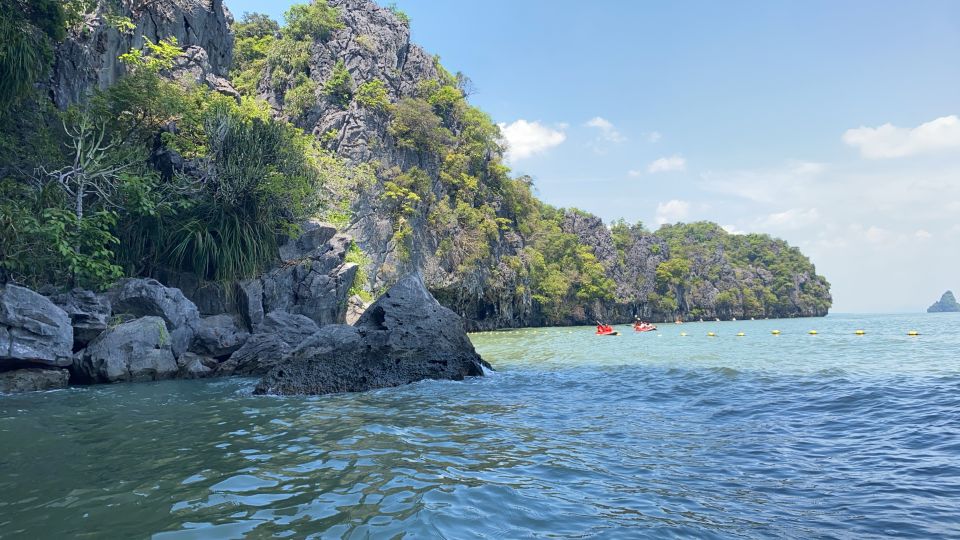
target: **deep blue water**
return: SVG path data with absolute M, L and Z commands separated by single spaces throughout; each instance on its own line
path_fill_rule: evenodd
M 663 325 L 657 333 L 596 337 L 589 328 L 527 330 L 473 335 L 477 348 L 499 370 L 494 376 L 462 382 L 425 382 L 390 390 L 315 398 L 251 397 L 252 380 L 190 381 L 96 387 L 0 398 L 0 538 L 567 538 L 960 537 L 960 316 L 943 314 Z

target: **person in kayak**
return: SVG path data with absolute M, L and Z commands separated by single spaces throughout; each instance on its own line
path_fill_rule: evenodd
M 600 334 L 611 333 L 613 330 L 612 326 L 606 325 L 599 321 L 595 321 L 597 322 L 597 333 Z

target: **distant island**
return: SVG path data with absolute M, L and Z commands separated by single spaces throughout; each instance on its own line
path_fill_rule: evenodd
M 927 309 L 928 314 L 929 313 L 960 312 L 960 303 L 958 303 L 952 291 L 946 291 L 938 302 L 936 302 Z

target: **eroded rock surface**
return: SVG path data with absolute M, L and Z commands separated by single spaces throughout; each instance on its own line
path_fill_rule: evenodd
M 371 306 L 354 326 L 329 325 L 322 328 L 299 346 L 258 383 L 255 392 L 261 394 L 322 394 L 360 391 L 401 385 L 425 379 L 461 380 L 469 376 L 482 376 L 484 367 L 489 367 L 475 351 L 465 332 L 462 319 L 450 310 L 440 305 L 429 292 L 419 274 L 413 274 L 401 280 Z

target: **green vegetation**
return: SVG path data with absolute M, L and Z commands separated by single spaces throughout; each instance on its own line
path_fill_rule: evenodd
M 383 112 L 390 112 L 391 105 L 385 83 L 379 79 L 374 79 L 360 85 L 357 89 L 356 96 L 357 102 L 363 107 Z
M 231 75 L 236 88 L 247 96 L 259 96 L 261 81 L 270 80 L 273 89 L 282 99 L 283 111 L 288 119 L 296 122 L 313 107 L 319 86 L 310 70 L 309 60 L 312 43 L 326 41 L 333 32 L 343 27 L 339 11 L 329 6 L 325 0 L 318 0 L 309 4 L 294 4 L 285 14 L 286 26 L 282 27 L 267 16 L 259 13 L 246 13 L 233 27 L 236 36 L 235 49 L 235 67 Z M 354 82 L 341 62 L 334 69 L 332 74 L 323 84 L 323 92 L 344 108 L 349 103 L 354 93 Z
M 286 122 L 273 119 L 266 104 L 247 97 L 239 102 L 201 87 L 185 87 L 159 76 L 180 52 L 175 40 L 166 40 L 122 55 L 130 73 L 110 88 L 93 96 L 85 103 L 62 112 L 46 107 L 30 86 L 20 88 L 16 99 L 37 104 L 17 112 L 21 122 L 6 114 L 11 129 L 0 137 L 0 247 L 0 272 L 29 285 L 55 283 L 101 288 L 123 275 L 152 275 L 164 269 L 192 272 L 204 280 L 232 280 L 256 275 L 278 259 L 277 238 L 297 233 L 298 222 L 313 216 L 344 222 L 350 206 L 345 194 L 371 182 L 368 168 L 348 166 L 321 148 L 317 141 Z M 261 18 L 256 24 L 270 28 Z M 178 156 L 170 162 L 162 156 Z
M 757 317 L 795 315 L 799 304 L 819 313 L 825 313 L 830 306 L 829 285 L 815 270 L 807 257 L 784 241 L 760 234 L 732 235 L 709 221 L 686 224 L 665 225 L 654 235 L 664 240 L 669 248 L 669 258 L 660 264 L 656 269 L 657 287 L 651 302 L 660 302 L 660 313 L 674 316 L 685 304 L 684 298 L 691 297 L 706 298 L 705 289 L 718 288 L 714 303 L 719 317 L 738 316 Z M 695 306 L 687 312 L 694 317 L 703 316 L 702 308 Z
M 353 79 L 342 60 L 339 60 L 334 67 L 330 75 L 324 84 L 323 93 L 332 99 L 334 103 L 343 108 L 349 105 L 353 97 L 355 89 L 355 84 Z

